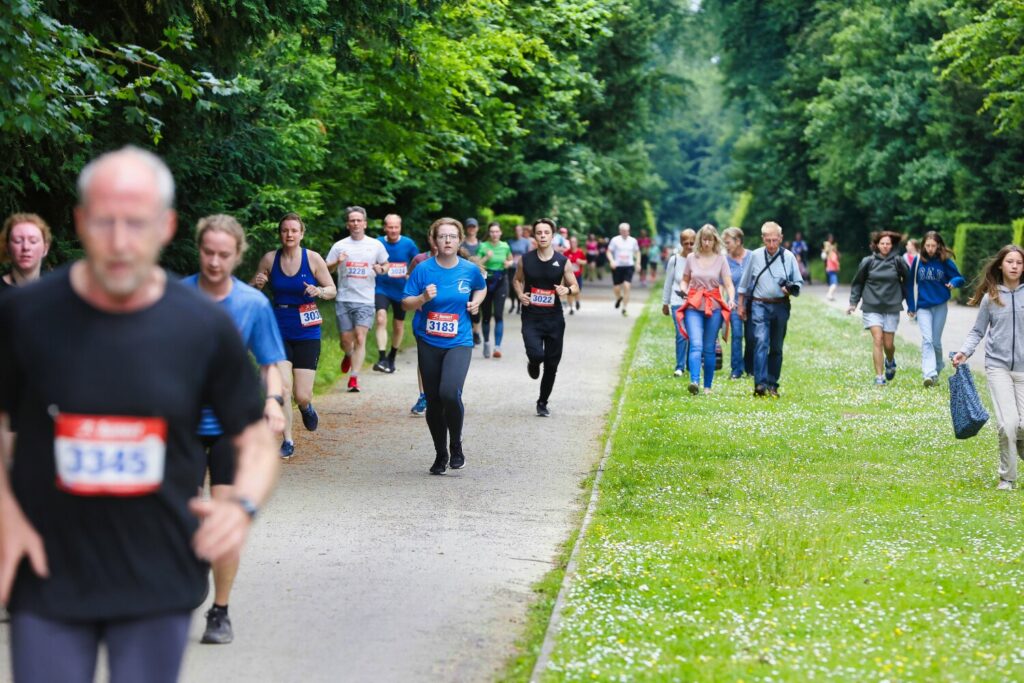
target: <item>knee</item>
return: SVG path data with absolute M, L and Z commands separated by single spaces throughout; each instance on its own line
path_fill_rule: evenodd
M 304 405 L 310 403 L 312 396 L 312 391 L 311 389 L 296 387 L 294 395 L 296 402 Z
M 375 321 L 378 326 L 385 326 L 387 319 L 387 312 L 385 309 L 381 309 L 376 312 L 375 317 Z
M 461 388 L 450 386 L 441 386 L 439 392 L 439 400 L 447 406 L 452 405 L 457 405 L 461 397 Z

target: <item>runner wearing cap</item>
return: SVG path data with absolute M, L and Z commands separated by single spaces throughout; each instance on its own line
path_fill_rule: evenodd
M 426 419 L 435 449 L 435 458 L 430 474 L 443 475 L 447 468 L 460 469 L 465 465 L 462 437 L 464 414 L 462 392 L 472 355 L 473 347 L 468 315 L 477 310 L 487 294 L 487 285 L 477 265 L 459 258 L 457 251 L 460 240 L 464 237 L 462 225 L 453 218 L 440 218 L 431 225 L 429 232 L 438 250 L 437 256 L 422 263 L 413 271 L 406 285 L 403 306 L 408 310 L 415 310 L 413 328 L 417 341 L 419 367 L 427 400 Z
M 287 213 L 279 223 L 279 236 L 281 248 L 266 253 L 261 259 L 255 275 L 250 284 L 261 290 L 269 283 L 273 294 L 273 310 L 284 345 L 287 359 L 281 366 L 283 393 L 289 403 L 285 408 L 285 426 L 280 452 L 282 458 L 289 460 L 294 454 L 292 398 L 297 404 L 305 429 L 315 431 L 318 425 L 318 416 L 311 402 L 321 348 L 321 331 L 322 319 L 316 300 L 334 298 L 336 289 L 323 258 L 318 253 L 302 248 L 301 243 L 306 227 L 297 213 Z
M 514 283 L 516 293 L 523 305 L 522 331 L 528 362 L 528 375 L 535 380 L 539 377 L 542 363 L 544 369 L 536 410 L 537 416 L 546 417 L 550 415 L 547 405 L 553 386 L 562 353 L 565 324 L 561 306 L 561 298 L 580 291 L 572 270 L 566 268 L 568 261 L 564 254 L 557 253 L 552 244 L 555 226 L 551 219 L 539 219 L 532 225 L 538 248 L 524 256 L 517 268 Z
M 378 240 L 366 237 L 367 211 L 358 205 L 346 208 L 347 225 L 350 235 L 335 243 L 329 252 L 326 261 L 329 272 L 337 271 L 338 285 L 335 307 L 341 346 L 344 356 L 341 365 L 341 373 L 349 373 L 347 388 L 348 392 L 360 392 L 358 378 L 365 355 L 366 336 L 375 316 L 374 292 L 377 275 L 387 275 L 388 252 Z
M 401 217 L 396 214 L 388 214 L 383 221 L 385 234 L 377 238 L 387 250 L 388 258 L 386 273 L 376 279 L 375 292 L 376 323 L 375 327 L 376 339 L 379 352 L 379 361 L 372 367 L 375 371 L 391 373 L 395 372 L 395 356 L 400 348 L 404 333 L 405 312 L 401 305 L 402 294 L 412 261 L 418 255 L 418 249 L 414 241 L 401 234 L 402 226 Z M 387 351 L 387 310 L 390 306 L 393 311 L 391 351 Z
M 196 288 L 216 302 L 230 315 L 246 346 L 258 363 L 266 388 L 264 418 L 273 433 L 279 437 L 285 426 L 282 380 L 278 364 L 287 359 L 271 305 L 263 294 L 233 277 L 232 273 L 241 260 L 247 247 L 244 230 L 237 220 L 228 215 L 214 215 L 200 219 L 196 232 L 200 266 L 199 273 L 184 279 L 183 284 Z M 234 495 L 235 449 L 231 439 L 225 435 L 212 409 L 207 405 L 203 410 L 198 432 L 206 452 L 211 494 L 215 499 L 230 500 Z M 213 565 L 215 593 L 213 605 L 206 615 L 207 622 L 201 643 L 226 644 L 233 641 L 233 631 L 228 609 L 230 594 L 239 565 L 238 555 L 225 558 Z
M 193 611 L 207 594 L 208 564 L 240 553 L 255 514 L 272 490 L 278 465 L 273 437 L 263 418 L 264 406 L 255 372 L 231 319 L 206 297 L 171 279 L 157 264 L 160 250 L 170 242 L 176 229 L 172 176 L 159 157 L 131 146 L 96 158 L 79 175 L 75 227 L 86 256 L 31 288 L 0 299 L 0 414 L 10 414 L 19 431 L 12 469 L 0 468 L 0 600 L 11 609 L 11 664 L 15 681 L 92 681 L 101 644 L 111 681 L 176 681 Z M 233 499 L 196 499 L 205 462 L 196 428 L 204 401 L 211 404 L 238 455 Z

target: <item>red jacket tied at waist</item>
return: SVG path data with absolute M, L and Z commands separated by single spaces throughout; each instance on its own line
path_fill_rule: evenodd
M 684 325 L 685 312 L 686 308 L 703 309 L 705 316 L 711 316 L 714 311 L 713 302 L 717 302 L 721 308 L 723 320 L 723 340 L 728 342 L 730 329 L 730 308 L 722 298 L 720 289 L 709 290 L 691 287 L 686 296 L 683 303 L 676 311 L 675 318 L 678 329 L 683 338 L 689 339 Z

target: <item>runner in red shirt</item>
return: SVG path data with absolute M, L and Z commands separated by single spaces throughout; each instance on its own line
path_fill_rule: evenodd
M 574 311 L 580 309 L 580 294 L 582 287 L 583 279 L 582 275 L 583 269 L 587 262 L 587 253 L 582 249 L 579 246 L 577 237 L 573 236 L 570 239 L 570 245 L 565 254 L 571 267 L 577 282 L 579 289 L 576 294 L 570 293 L 567 296 L 570 315 L 574 315 Z

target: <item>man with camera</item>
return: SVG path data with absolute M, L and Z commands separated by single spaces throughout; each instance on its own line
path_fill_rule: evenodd
M 799 294 L 803 282 L 794 254 L 782 247 L 782 229 L 776 222 L 767 222 L 760 228 L 764 247 L 754 250 L 744 269 L 739 286 L 738 308 L 741 319 L 752 323 L 755 342 L 754 359 L 755 397 L 771 396 L 778 397 L 778 386 L 783 357 L 783 347 L 790 311 L 790 298 Z

